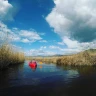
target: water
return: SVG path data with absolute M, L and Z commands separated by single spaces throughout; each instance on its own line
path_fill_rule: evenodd
M 57 66 L 54 64 L 39 64 L 39 61 L 36 69 L 32 69 L 28 64 L 28 61 L 27 61 L 23 64 L 11 66 L 6 70 L 0 71 L 0 96 L 96 96 L 96 71 L 95 67 L 75 67 L 61 66 Z

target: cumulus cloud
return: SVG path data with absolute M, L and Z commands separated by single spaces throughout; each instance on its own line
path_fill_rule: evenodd
M 39 40 L 41 40 L 42 39 L 38 33 L 34 31 L 26 30 L 20 30 L 19 33 L 20 36 L 26 39 L 22 40 L 24 41 L 27 42 L 25 41 L 29 42 L 33 42 Z
M 47 41 L 45 40 L 40 40 L 39 42 L 47 43 Z
M 47 56 L 60 55 L 68 55 L 80 52 L 81 50 L 80 49 L 66 48 L 59 48 L 61 47 L 50 45 L 52 46 L 46 47 L 47 46 L 42 46 L 38 49 L 32 49 L 28 51 L 25 52 L 25 55 L 28 56 Z
M 0 34 L 0 39 L 3 43 L 4 42 L 7 40 L 11 42 L 17 42 L 30 43 L 40 40 L 42 40 L 41 36 L 35 31 L 29 30 L 21 30 L 17 28 L 10 29 L 6 26 L 8 25 L 6 25 L 2 22 L 0 22 L 0 32 L 1 36 Z
M 46 20 L 49 24 L 51 28 L 52 27 L 53 28 L 55 33 L 56 33 L 60 36 L 62 40 L 61 42 L 57 42 L 57 44 L 67 46 L 67 50 L 66 48 L 63 50 L 62 51 L 67 54 L 72 53 L 81 52 L 79 51 L 90 49 L 90 48 L 95 49 L 96 47 L 96 21 L 95 23 L 96 19 L 96 0 L 54 0 L 55 6 L 52 10 L 50 14 L 48 14 L 47 18 L 46 16 Z M 59 51 L 61 48 L 54 46 L 56 47 L 51 46 L 51 48 L 57 48 Z M 66 52 L 67 51 L 69 52 Z
M 64 42 L 57 42 L 57 44 L 61 45 L 65 45 Z
M 25 43 L 29 43 L 30 41 L 26 38 L 21 40 L 23 41 L 21 42 Z
M 96 19 L 96 0 L 70 0 L 72 1 L 68 0 L 54 0 L 55 6 L 52 10 L 51 12 L 46 18 L 47 21 L 52 28 L 54 28 L 54 31 L 58 34 L 64 39 L 66 36 L 72 40 L 75 40 L 79 42 L 93 42 L 91 41 L 95 40 L 96 34 L 96 21 L 95 23 Z
M 0 44 L 4 43 L 6 40 L 7 42 L 8 36 L 7 37 L 9 31 L 10 33 L 11 31 L 12 30 L 8 29 L 7 25 L 3 24 L 5 23 L 0 22 Z
M 9 1 L 7 0 L 0 0 L 0 19 L 4 18 L 12 8 L 13 6 L 7 2 Z
M 18 8 L 17 5 L 14 3 L 14 5 L 16 5 L 16 6 L 13 6 L 13 5 L 8 2 L 8 0 L 0 0 L 0 20 L 4 21 L 7 20 L 15 20 L 13 18 L 14 16 L 17 12 L 19 8 L 19 5 Z
M 63 43 L 68 47 L 69 50 L 70 48 L 74 50 L 74 49 L 77 50 L 77 49 L 81 51 L 87 50 L 90 49 L 96 49 L 96 40 L 94 40 L 91 42 L 82 42 L 82 43 L 75 40 L 71 40 L 70 38 L 66 37 L 63 39 Z
M 58 46 L 54 46 L 52 45 L 48 47 L 51 49 L 60 49 L 60 47 Z
M 39 50 L 35 49 L 32 49 L 26 52 L 25 53 L 26 56 L 48 56 L 55 55 L 57 53 L 50 51 L 45 51 L 42 49 L 37 49 Z
M 63 41 L 65 44 L 65 46 L 66 44 L 68 48 L 78 48 L 79 46 L 79 42 L 75 40 L 71 40 L 70 38 L 66 37 L 65 38 L 64 36 Z
M 48 48 L 45 46 L 41 46 L 40 49 L 42 50 Z
M 57 54 L 56 52 L 53 52 L 53 50 L 48 50 L 50 49 L 46 46 L 41 46 L 40 48 L 36 49 L 31 49 L 25 52 L 25 55 L 28 56 L 51 56 Z
M 0 22 L 0 40 L 2 43 L 6 41 L 8 42 L 11 41 L 20 41 L 20 36 L 17 35 L 19 34 L 17 34 L 12 30 L 7 27 L 7 25 L 6 25 L 2 22 Z
M 70 55 L 75 54 L 82 51 L 83 50 L 78 49 L 66 48 L 62 49 L 62 51 L 60 53 L 60 54 L 65 55 Z
M 54 46 L 52 45 L 48 47 L 52 50 L 58 50 L 57 53 L 54 54 L 58 54 L 67 55 L 77 53 L 81 51 L 83 50 L 79 48 L 80 49 L 76 48 L 78 49 L 72 47 L 71 49 L 71 47 L 67 48 L 62 48 L 58 46 Z M 80 47 L 80 46 L 79 45 L 79 47 Z

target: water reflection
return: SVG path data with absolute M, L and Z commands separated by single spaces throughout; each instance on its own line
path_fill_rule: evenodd
M 22 77 L 22 72 L 24 69 L 24 64 L 20 64 L 18 65 L 14 65 L 8 66 L 10 67 L 6 70 L 2 71 L 0 71 L 0 88 L 9 87 L 12 85 L 12 82 L 17 80 Z
M 37 63 L 37 67 L 35 68 L 34 68 L 31 66 L 29 66 L 28 62 L 26 62 L 23 64 L 17 65 L 9 68 L 8 70 L 0 72 L 0 87 L 2 91 L 0 91 L 1 93 L 3 92 L 3 95 L 0 94 L 0 96 L 12 96 L 15 92 L 15 96 L 19 96 L 18 94 L 20 94 L 20 96 L 55 96 L 92 96 L 93 92 L 95 94 L 94 96 L 96 96 L 95 89 L 96 91 L 96 68 L 94 67 L 81 67 L 63 66 L 58 66 L 55 64 L 45 64 Z M 4 93 L 5 93 L 7 94 L 4 95 Z M 89 94 L 91 95 L 88 95 Z
M 37 66 L 35 67 L 34 67 L 30 65 L 28 66 L 33 70 L 31 71 L 36 71 Z
M 41 65 L 39 67 L 41 70 L 43 66 Z
M 63 69 L 64 70 L 72 70 L 77 71 L 80 75 L 87 76 L 94 74 L 96 74 L 96 67 L 92 66 L 56 66 Z

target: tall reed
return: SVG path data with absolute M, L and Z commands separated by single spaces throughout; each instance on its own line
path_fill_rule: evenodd
M 68 65 L 77 66 L 84 65 L 82 66 L 89 65 L 91 66 L 96 65 L 96 55 L 92 55 L 90 52 L 86 51 L 73 55 L 69 56 L 64 56 L 61 58 L 57 59 L 57 60 L 56 64 L 59 65 Z
M 0 46 L 0 69 L 6 68 L 8 65 L 12 64 L 16 64 L 24 62 L 25 57 L 24 59 L 24 53 L 17 51 L 19 50 L 14 50 L 14 48 L 13 47 L 9 45 L 4 44 Z

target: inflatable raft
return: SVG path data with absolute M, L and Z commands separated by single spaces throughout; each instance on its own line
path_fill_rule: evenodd
M 37 65 L 36 61 L 31 61 L 30 63 L 29 61 L 29 66 L 32 68 L 36 68 L 37 66 Z

